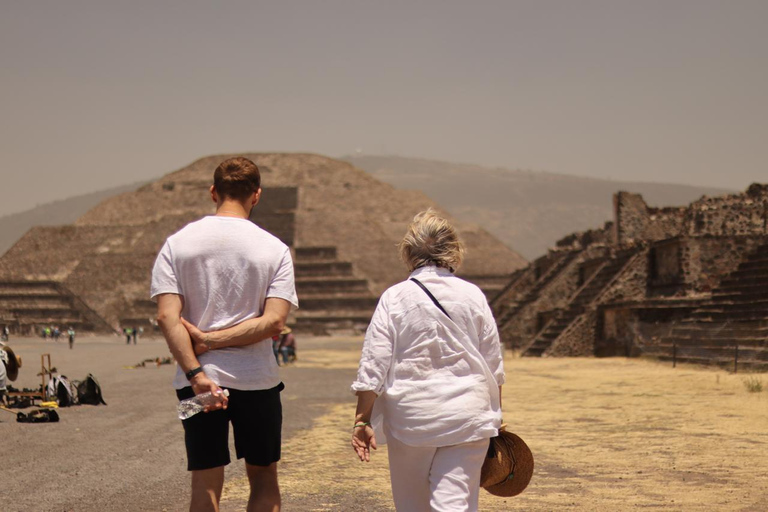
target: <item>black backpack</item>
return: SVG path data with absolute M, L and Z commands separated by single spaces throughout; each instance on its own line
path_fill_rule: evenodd
M 107 405 L 103 398 L 100 385 L 96 379 L 91 373 L 84 380 L 77 385 L 77 392 L 80 404 L 100 405 L 99 404 Z
M 60 407 L 66 407 L 78 404 L 77 395 L 74 394 L 70 384 L 65 380 L 59 380 L 56 387 L 57 400 Z

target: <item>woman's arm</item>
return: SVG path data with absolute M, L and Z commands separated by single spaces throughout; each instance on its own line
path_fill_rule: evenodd
M 195 326 L 182 318 L 182 322 L 189 332 L 197 356 L 207 351 L 229 347 L 245 346 L 269 339 L 278 334 L 283 330 L 291 305 L 287 300 L 272 297 L 266 299 L 264 310 L 262 316 L 244 321 L 236 325 L 222 330 L 206 332 L 201 331 Z
M 352 447 L 356 452 L 361 461 L 370 462 L 370 448 L 376 450 L 377 448 L 374 432 L 370 424 L 371 417 L 373 406 L 377 396 L 373 391 L 357 391 L 358 400 L 352 438 Z

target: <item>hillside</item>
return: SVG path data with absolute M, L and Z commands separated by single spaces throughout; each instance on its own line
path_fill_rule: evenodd
M 612 217 L 612 195 L 621 190 L 642 194 L 649 204 L 655 206 L 671 206 L 688 204 L 704 195 L 720 195 L 731 191 L 697 186 L 612 181 L 561 175 L 551 173 L 488 168 L 474 165 L 390 156 L 370 156 L 361 155 L 342 158 L 377 178 L 398 188 L 421 191 L 458 219 L 478 224 L 529 260 L 540 256 L 560 238 L 574 232 L 599 227 Z
M 144 183 L 134 183 L 72 197 L 53 202 L 40 205 L 25 211 L 0 217 L 0 256 L 4 253 L 29 230 L 35 226 L 63 225 L 72 223 L 89 210 L 105 199 L 135 190 Z

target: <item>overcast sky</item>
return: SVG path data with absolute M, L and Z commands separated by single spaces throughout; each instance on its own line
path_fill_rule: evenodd
M 72 195 L 159 176 L 211 153 L 246 151 L 307 151 L 339 156 L 355 152 L 402 155 L 624 180 L 660 181 L 743 188 L 753 181 L 767 181 L 768 141 L 768 1 L 708 0 L 506 1 L 281 1 L 269 2 L 151 1 L 109 2 L 0 0 L 0 98 L 0 143 L 3 191 L 0 215 Z

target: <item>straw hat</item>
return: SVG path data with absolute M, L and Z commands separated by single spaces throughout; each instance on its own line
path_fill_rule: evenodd
M 534 463 L 532 452 L 526 444 L 519 436 L 501 429 L 498 436 L 491 439 L 487 457 L 481 471 L 481 487 L 493 495 L 505 497 L 510 497 L 519 494 L 526 488 L 530 481 L 533 473 Z
M 292 330 L 290 327 L 286 326 L 285 326 L 283 330 L 282 330 L 280 334 L 283 335 L 284 335 L 288 334 L 292 332 Z
M 18 372 L 22 365 L 22 361 L 20 356 L 17 356 L 9 346 L 5 345 L 1 349 L 7 353 L 8 364 L 6 362 L 6 370 L 7 378 L 12 381 L 15 381 L 18 376 Z

